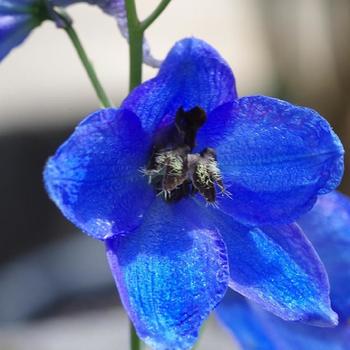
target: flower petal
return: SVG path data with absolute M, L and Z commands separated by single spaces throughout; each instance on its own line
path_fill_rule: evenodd
M 208 121 L 200 131 L 198 135 L 199 148 L 212 147 L 216 149 L 219 165 L 226 186 L 233 198 L 223 197 L 219 202 L 220 208 L 244 224 L 259 225 L 291 222 L 307 211 L 311 209 L 315 202 L 318 194 L 324 194 L 334 189 L 340 182 L 343 172 L 343 149 L 342 144 L 329 125 L 318 113 L 310 109 L 296 106 L 281 100 L 262 96 L 245 97 L 220 107 L 209 116 Z
M 99 6 L 102 10 L 108 14 L 112 15 L 116 15 L 123 5 L 124 0 L 51 0 L 51 2 L 54 6 L 63 7 L 67 7 L 67 6 L 79 3 L 87 3 L 87 4 Z
M 337 316 L 330 307 L 329 292 L 329 285 L 326 272 L 314 249 L 301 230 L 296 224 L 273 226 L 267 226 L 260 228 L 250 228 L 237 223 L 230 216 L 221 214 L 216 216 L 217 226 L 224 239 L 228 252 L 230 271 L 230 287 L 260 305 L 267 310 L 286 320 L 296 320 L 318 325 L 333 325 L 337 323 Z
M 32 29 L 39 25 L 38 21 L 35 20 L 32 15 L 28 14 L 18 14 L 14 15 L 6 14 L 2 14 L 0 6 L 0 61 L 14 48 L 22 43 L 27 37 L 30 33 Z
M 350 199 L 346 196 L 338 192 L 333 192 L 324 196 L 320 196 L 316 204 L 312 210 L 298 220 L 305 233 L 311 241 L 319 254 L 325 266 L 329 276 L 331 288 L 331 296 L 332 304 L 335 310 L 339 315 L 341 320 L 345 321 L 350 319 Z
M 228 266 L 225 246 L 218 232 L 214 230 L 209 230 L 201 222 L 201 216 L 194 202 L 190 200 L 184 200 L 175 204 L 166 203 L 158 198 L 145 217 L 143 225 L 128 236 L 115 238 L 107 241 L 107 256 L 123 303 L 140 337 L 150 346 L 155 349 L 170 349 L 174 350 L 191 349 L 198 336 L 198 331 L 203 321 L 222 298 L 226 291 L 228 280 Z
M 140 117 L 143 127 L 148 130 L 153 131 L 165 116 L 174 116 L 177 109 L 181 106 L 186 110 L 199 106 L 208 113 L 221 104 L 232 100 L 237 96 L 234 77 L 230 68 L 217 51 L 205 42 L 201 40 L 193 38 L 187 38 L 176 43 L 169 53 L 162 65 L 159 73 L 157 77 L 144 83 L 133 90 L 129 96 L 124 100 L 122 106 L 133 111 Z
M 146 163 L 150 145 L 148 136 L 142 130 L 138 119 L 133 113 L 119 109 L 104 109 L 94 113 L 81 122 L 67 141 L 59 148 L 54 156 L 50 158 L 45 168 L 44 177 L 47 190 L 51 198 L 61 210 L 66 217 L 89 235 L 99 239 L 104 239 L 117 234 L 123 234 L 135 228 L 142 220 L 142 215 L 155 197 L 152 187 L 148 185 L 145 177 L 141 174 L 140 170 Z
M 242 348 L 242 349 L 257 350 L 278 350 L 258 319 L 253 310 L 245 298 L 232 290 L 228 290 L 224 298 L 215 311 L 217 317 L 238 341 Z M 280 321 L 284 323 L 288 321 Z
M 350 350 L 350 326 L 345 324 L 334 328 L 320 328 L 293 322 L 284 321 L 264 311 L 257 307 L 252 307 L 244 298 L 233 292 L 227 294 L 217 310 L 218 317 L 239 341 L 243 349 L 276 350 L 282 349 L 287 350 Z
M 0 14 L 2 15 L 6 15 L 21 14 L 26 13 L 30 14 L 33 7 L 42 5 L 40 3 L 41 0 L 1 0 L 0 5 Z

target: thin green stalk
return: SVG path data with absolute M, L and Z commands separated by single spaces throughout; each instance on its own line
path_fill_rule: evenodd
M 137 86 L 141 84 L 142 80 L 143 47 L 143 40 L 144 32 L 158 17 L 170 2 L 172 0 L 162 0 L 155 10 L 141 23 L 138 17 L 135 0 L 125 0 L 125 4 L 127 13 L 129 40 L 129 91 L 133 90 Z M 132 323 L 130 321 L 130 346 L 131 350 L 142 350 L 142 343 L 138 336 Z
M 159 16 L 165 9 L 171 1 L 172 0 L 162 0 L 156 8 L 146 19 L 141 22 L 141 27 L 144 32 Z
M 138 18 L 135 0 L 125 0 L 126 9 L 127 13 L 128 27 L 129 39 L 129 58 L 130 62 L 129 71 L 130 82 L 129 83 L 129 91 L 133 90 L 137 86 L 141 83 L 142 79 L 143 45 L 143 39 L 145 30 L 154 22 L 165 9 L 171 0 L 162 0 L 156 8 L 144 21 L 140 22 L 139 18 Z
M 77 34 L 70 21 L 66 19 L 64 15 L 60 15 L 61 19 L 64 21 L 65 25 L 63 28 L 66 32 L 71 40 L 72 43 L 75 48 L 78 55 L 84 67 L 92 85 L 103 108 L 104 107 L 111 107 L 112 104 L 102 86 L 98 78 L 93 66 L 90 61 L 85 51 Z
M 127 13 L 128 26 L 129 40 L 129 58 L 130 62 L 129 69 L 129 91 L 130 91 L 141 83 L 142 79 L 142 69 L 143 53 L 142 49 L 143 39 L 143 31 L 139 20 L 137 14 L 135 0 L 127 0 L 125 1 Z
M 130 321 L 130 349 L 133 350 L 140 350 L 142 349 L 142 345 L 141 341 L 138 336 L 136 332 L 134 327 Z

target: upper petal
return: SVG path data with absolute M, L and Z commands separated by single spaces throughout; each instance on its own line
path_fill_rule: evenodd
M 140 170 L 146 163 L 150 145 L 148 136 L 144 133 L 136 116 L 131 112 L 119 109 L 104 109 L 94 113 L 81 122 L 67 141 L 59 148 L 54 156 L 49 159 L 44 172 L 45 185 L 50 196 L 66 217 L 88 234 L 96 238 L 101 239 L 127 232 L 135 228 L 142 220 L 142 216 L 145 210 L 154 198 L 154 193 L 152 187 L 148 185 Z
M 331 298 L 333 307 L 339 315 L 341 320 L 347 321 L 350 317 L 350 199 L 346 196 L 338 192 L 334 192 L 320 197 L 312 210 L 298 220 L 305 233 L 311 241 L 319 254 L 325 266 L 329 276 L 331 288 Z
M 201 222 L 201 214 L 193 201 L 184 200 L 176 204 L 169 204 L 158 198 L 150 210 L 145 216 L 143 224 L 131 234 L 125 237 L 120 237 L 107 241 L 107 256 L 123 303 L 139 335 L 152 349 L 161 350 L 180 350 L 191 349 L 197 338 L 199 329 L 202 323 L 224 295 L 227 287 L 228 279 L 228 266 L 225 246 L 218 231 L 206 228 Z
M 227 294 L 217 310 L 218 317 L 239 342 L 243 349 L 270 350 L 341 350 L 350 350 L 350 329 L 349 325 L 344 324 L 334 328 L 320 328 L 293 322 L 284 321 L 264 311 L 257 307 L 253 307 L 244 298 L 233 292 Z
M 212 147 L 216 149 L 219 166 L 226 186 L 232 195 L 232 199 L 225 197 L 219 200 L 220 208 L 243 223 L 258 225 L 290 222 L 309 210 L 314 204 L 318 194 L 328 193 L 339 184 L 343 173 L 343 149 L 342 144 L 329 125 L 318 113 L 310 109 L 296 106 L 273 98 L 261 96 L 245 97 L 220 107 L 210 114 L 207 122 L 198 134 L 199 148 Z
M 228 215 L 216 215 L 216 222 L 226 244 L 229 259 L 230 273 L 230 281 L 229 286 L 269 311 L 286 320 L 296 320 L 318 325 L 333 325 L 337 323 L 337 316 L 330 307 L 329 292 L 329 285 L 325 269 L 314 249 L 301 230 L 296 224 L 273 226 L 267 226 L 260 228 L 249 228 L 234 221 Z
M 199 106 L 208 113 L 221 104 L 232 100 L 237 97 L 234 77 L 230 68 L 217 51 L 204 41 L 194 38 L 187 38 L 176 43 L 169 53 L 162 65 L 157 77 L 142 84 L 133 90 L 129 96 L 124 100 L 122 106 L 135 112 L 141 119 L 143 127 L 148 130 L 154 130 L 162 119 L 167 115 L 174 116 L 177 109 L 181 106 L 186 110 Z

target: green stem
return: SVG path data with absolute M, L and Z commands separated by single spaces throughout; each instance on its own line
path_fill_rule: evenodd
M 126 0 L 126 6 L 128 23 L 129 43 L 129 58 L 130 62 L 129 71 L 129 91 L 130 91 L 141 83 L 142 79 L 142 69 L 143 53 L 142 49 L 143 39 L 143 31 L 139 20 L 137 14 L 135 0 Z
M 60 14 L 60 16 L 66 25 L 63 28 L 66 32 L 71 40 L 72 43 L 75 48 L 78 55 L 84 67 L 92 85 L 102 106 L 106 108 L 112 106 L 112 104 L 103 88 L 91 63 L 83 47 L 79 38 L 70 21 L 65 18 L 65 16 Z
M 165 9 L 167 7 L 171 0 L 162 0 L 156 8 L 146 19 L 141 22 L 141 27 L 144 32 L 159 16 Z
M 133 350 L 141 350 L 142 346 L 141 340 L 139 338 L 136 332 L 134 327 L 130 321 L 130 349 Z
M 172 0 L 162 0 L 156 8 L 144 21 L 140 22 L 139 18 L 138 18 L 135 0 L 125 0 L 127 15 L 128 24 L 129 42 L 129 61 L 130 59 L 129 74 L 130 74 L 129 91 L 133 90 L 137 86 L 142 82 L 142 73 L 143 51 L 143 38 L 145 30 L 155 21 L 164 10 L 170 2 Z
M 143 47 L 143 40 L 144 32 L 156 19 L 162 12 L 170 2 L 172 0 L 162 0 L 153 13 L 142 22 L 138 18 L 135 0 L 125 0 L 125 4 L 127 13 L 129 40 L 129 60 L 130 64 L 129 69 L 129 91 L 133 90 L 137 86 L 141 84 L 142 80 Z M 137 334 L 130 320 L 130 346 L 131 350 L 141 350 L 142 346 L 142 343 Z

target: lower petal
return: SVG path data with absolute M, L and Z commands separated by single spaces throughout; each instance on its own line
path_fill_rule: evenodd
M 350 338 L 350 326 L 345 324 L 340 325 L 334 328 L 320 328 L 293 322 L 284 321 L 274 316 L 247 302 L 246 299 L 234 292 L 229 292 L 225 297 L 223 301 L 217 309 L 217 315 L 219 319 L 239 342 L 243 349 L 276 350 L 282 349 L 287 350 L 349 350 Z
M 175 204 L 170 204 L 158 199 L 145 217 L 144 223 L 130 235 L 107 241 L 107 256 L 123 303 L 140 337 L 150 346 L 155 349 L 170 349 L 174 350 L 191 349 L 197 338 L 200 326 L 224 295 L 227 287 L 228 279 L 228 266 L 225 246 L 218 232 L 201 226 L 201 218 L 194 202 L 185 200 Z
M 350 318 L 350 198 L 338 192 L 333 192 L 319 197 L 318 201 L 312 210 L 298 220 L 298 222 L 314 246 L 321 258 L 324 264 L 329 276 L 331 288 L 331 298 L 333 307 L 343 321 Z
M 223 300 L 215 311 L 217 317 L 222 323 L 232 334 L 242 347 L 243 349 L 258 350 L 278 350 L 255 315 L 247 300 L 241 295 L 232 290 L 228 290 Z
M 330 307 L 328 278 L 324 267 L 312 246 L 299 227 L 295 224 L 255 228 L 246 227 L 234 221 L 227 215 L 217 217 L 218 226 L 227 247 L 230 270 L 230 287 L 260 305 L 267 310 L 286 320 L 297 320 L 320 326 L 329 326 L 337 323 L 337 316 Z

